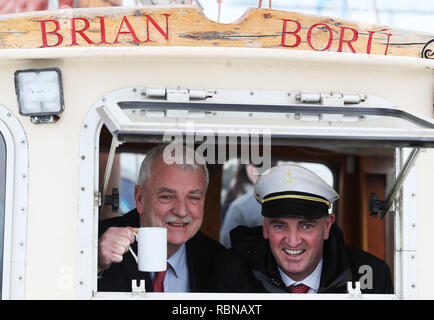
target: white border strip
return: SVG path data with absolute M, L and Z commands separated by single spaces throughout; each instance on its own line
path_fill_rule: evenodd
M 25 289 L 25 269 L 26 247 L 27 213 L 28 177 L 28 149 L 27 138 L 23 129 L 17 118 L 7 109 L 0 105 L 0 130 L 5 140 L 7 153 L 6 178 L 6 190 L 4 236 L 3 277 L 2 299 L 24 299 Z
M 85 118 L 82 128 L 80 138 L 79 172 L 78 223 L 78 260 L 77 299 L 90 299 L 95 293 L 97 289 L 97 265 L 98 243 L 98 206 L 95 193 L 98 189 L 99 155 L 99 141 L 101 129 L 103 124 L 94 106 Z

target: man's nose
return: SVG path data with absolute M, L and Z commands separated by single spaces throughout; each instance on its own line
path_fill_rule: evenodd
M 299 245 L 301 244 L 302 240 L 298 232 L 294 230 L 289 230 L 286 234 L 285 240 L 288 246 L 292 247 L 290 248 L 295 248 Z
M 172 211 L 176 216 L 183 217 L 188 215 L 188 208 L 185 199 L 177 199 L 174 206 Z

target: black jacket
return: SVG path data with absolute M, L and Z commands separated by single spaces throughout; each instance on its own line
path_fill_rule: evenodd
M 190 288 L 192 292 L 200 292 L 215 291 L 212 285 L 212 278 L 210 275 L 214 272 L 216 256 L 224 251 L 224 247 L 216 241 L 199 232 L 192 238 L 186 242 L 186 249 L 188 269 L 189 270 Z M 98 291 L 123 292 L 131 292 L 133 279 L 139 280 L 144 279 L 147 292 L 153 292 L 152 285 L 149 273 L 138 271 L 137 263 L 131 253 L 127 252 L 123 257 L 122 263 L 113 263 L 110 268 L 104 271 L 102 275 L 98 280 Z M 99 237 L 110 227 L 140 227 L 140 222 L 138 213 L 135 209 L 122 216 L 101 221 L 99 225 Z M 134 251 L 137 252 L 137 242 L 134 242 L 131 246 Z
M 241 226 L 231 231 L 232 248 L 227 250 L 220 258 L 217 264 L 215 278 L 217 289 L 221 292 L 285 293 L 289 292 L 281 279 L 276 262 L 272 254 L 267 240 L 262 238 L 262 227 L 249 228 Z M 384 261 L 364 251 L 348 247 L 344 243 L 342 232 L 333 224 L 330 233 L 329 239 L 325 241 L 323 252 L 323 263 L 320 286 L 317 293 L 347 293 L 347 281 L 355 282 L 360 280 L 362 293 L 379 293 L 390 294 L 394 292 L 389 268 Z M 366 269 L 360 267 L 365 265 L 370 266 L 372 270 L 372 282 L 365 281 L 367 273 Z

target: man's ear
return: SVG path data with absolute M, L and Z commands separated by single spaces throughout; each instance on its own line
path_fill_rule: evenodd
M 335 220 L 335 215 L 332 213 L 328 215 L 328 216 L 324 218 L 325 220 L 325 227 L 324 236 L 324 240 L 327 240 L 329 237 L 329 235 L 331 227 Z
M 262 233 L 263 231 L 263 237 L 264 239 L 268 239 L 269 238 L 268 227 L 269 223 L 268 218 L 264 217 L 263 222 Z
M 143 194 L 143 189 L 136 185 L 134 189 L 134 193 L 136 205 L 136 208 L 139 214 L 142 214 L 143 210 L 142 206 Z

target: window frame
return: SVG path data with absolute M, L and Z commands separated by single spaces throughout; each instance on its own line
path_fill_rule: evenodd
M 6 202 L 5 204 L 6 196 L 6 187 L 7 159 L 7 155 L 8 155 L 6 146 L 6 142 L 4 138 L 1 129 L 0 132 L 0 170 L 3 171 L 4 169 L 4 178 L 0 179 L 0 183 L 2 186 L 0 193 L 0 198 L 3 202 L 0 202 L 0 212 L 2 213 L 0 217 L 1 221 L 0 225 L 1 229 L 0 231 L 1 239 L 0 238 L 1 243 L 0 252 L 1 256 L 0 275 L 2 278 L 0 284 L 0 292 L 2 295 L 3 285 L 3 269 L 4 247 L 5 249 L 4 242 L 5 221 L 6 207 Z
M 140 92 L 137 88 L 124 88 L 113 91 L 102 97 L 94 104 L 85 118 L 82 126 L 80 140 L 79 190 L 78 237 L 79 246 L 78 255 L 77 299 L 126 299 L 130 298 L 139 299 L 222 299 L 247 299 L 245 294 L 202 293 L 198 295 L 194 293 L 165 293 L 163 297 L 158 293 L 119 293 L 97 292 L 98 223 L 98 208 L 102 197 L 98 195 L 99 185 L 99 139 L 103 122 L 99 109 L 107 102 L 115 103 L 123 101 L 139 100 Z M 353 293 L 343 294 L 311 295 L 304 295 L 303 299 L 312 299 L 316 300 L 329 299 L 336 299 L 341 300 L 359 298 L 376 299 L 403 299 L 417 297 L 417 291 L 415 287 L 417 276 L 415 253 L 416 248 L 414 242 L 417 237 L 417 230 L 407 223 L 405 229 L 401 228 L 403 221 L 414 219 L 408 215 L 402 214 L 403 207 L 399 206 L 396 210 L 395 217 L 395 271 L 394 275 L 395 293 L 386 295 L 373 295 Z M 415 192 L 416 184 L 414 180 L 416 176 L 415 170 L 413 169 L 403 186 L 405 191 L 402 198 L 408 198 L 411 192 Z M 247 296 L 253 300 L 260 299 L 260 300 L 279 299 L 285 300 L 294 298 L 276 294 L 253 294 Z M 396 176 L 402 166 L 403 148 L 395 146 L 396 154 Z M 403 236 L 403 232 L 409 232 L 410 236 Z
M 27 138 L 23 128 L 14 114 L 5 107 L 0 104 L 0 130 L 5 141 L 6 149 L 6 183 L 4 229 L 3 275 L 2 288 L 2 299 L 24 299 L 25 277 L 26 243 L 27 209 L 28 179 L 28 149 Z

